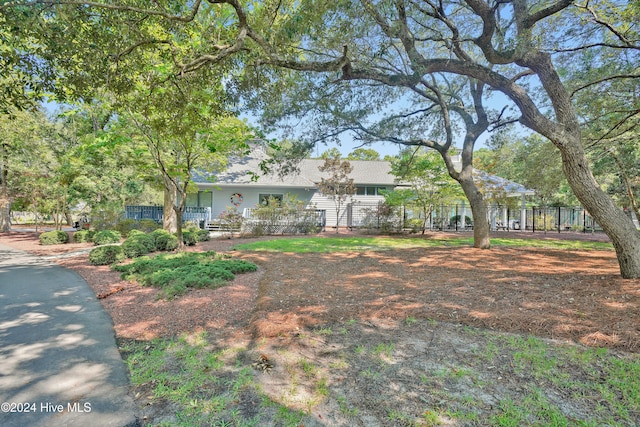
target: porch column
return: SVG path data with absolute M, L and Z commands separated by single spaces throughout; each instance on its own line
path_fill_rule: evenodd
M 463 231 L 466 229 L 466 205 L 464 201 L 462 201 L 461 204 L 461 216 L 460 221 L 461 227 Z
M 502 225 L 507 228 L 504 229 L 507 231 L 509 230 L 508 216 L 507 213 L 507 209 L 506 205 L 502 207 Z
M 520 227 L 520 231 L 523 232 L 526 230 L 526 225 L 527 221 L 526 214 L 526 206 L 525 195 L 523 192 L 521 195 L 521 212 Z

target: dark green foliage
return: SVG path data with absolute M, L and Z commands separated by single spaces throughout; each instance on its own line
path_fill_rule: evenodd
M 102 246 L 94 249 L 90 252 L 89 257 L 89 262 L 94 265 L 108 265 L 123 261 L 125 259 L 125 255 L 123 250 L 121 246 L 113 245 L 111 246 Z
M 167 234 L 161 234 L 157 235 L 155 241 L 156 251 L 172 251 L 178 248 L 178 240 L 176 236 L 169 233 L 165 232 Z
M 95 231 L 91 230 L 82 230 L 75 232 L 73 235 L 73 242 L 78 243 L 83 243 L 92 242 L 93 237 L 95 233 Z
M 198 240 L 198 236 L 195 232 L 191 231 L 184 231 L 183 234 L 183 240 L 184 244 L 188 246 L 195 246 Z
M 149 233 L 162 227 L 161 224 L 160 224 L 153 220 L 149 219 L 139 220 L 139 229 L 145 233 Z
M 127 235 L 122 237 L 132 237 L 136 235 L 143 235 L 146 233 L 138 229 L 133 229 L 131 230 L 126 234 Z
M 132 230 L 128 239 L 123 242 L 122 247 L 126 256 L 130 258 L 135 258 L 153 251 L 156 249 L 153 237 L 138 230 Z
M 153 258 L 143 257 L 130 264 L 113 267 L 122 273 L 122 277 L 126 279 L 134 279 L 144 285 L 163 288 L 163 297 L 168 298 L 173 298 L 186 292 L 188 288 L 214 288 L 222 286 L 227 282 L 233 280 L 236 274 L 253 271 L 258 268 L 255 264 L 242 260 L 230 259 L 212 252 L 204 253 L 185 253 L 174 255 L 159 255 Z
M 101 245 L 108 244 L 119 243 L 122 237 L 119 231 L 113 230 L 105 230 L 101 231 L 97 231 L 93 237 L 93 241 L 95 245 Z
M 129 258 L 136 258 L 148 253 L 150 252 L 145 245 L 139 241 L 135 240 L 128 239 L 121 245 L 125 255 Z
M 129 219 L 125 219 L 118 222 L 116 228 L 124 238 L 130 236 L 131 231 L 136 230 L 145 233 L 149 233 L 162 227 L 157 222 L 149 219 L 139 220 Z
M 122 237 L 127 237 L 132 230 L 136 230 L 139 226 L 139 222 L 133 219 L 125 219 L 120 221 L 119 221 L 117 225 L 116 224 L 116 229 L 120 232 Z
M 69 242 L 69 236 L 66 232 L 58 230 L 53 231 L 45 232 L 40 235 L 39 238 L 41 245 L 48 245 L 63 244 Z
M 200 229 L 196 231 L 197 237 L 199 242 L 208 241 L 210 238 L 210 234 L 209 230 L 204 229 Z

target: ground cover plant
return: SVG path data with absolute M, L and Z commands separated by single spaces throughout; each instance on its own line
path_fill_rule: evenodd
M 164 254 L 153 257 L 141 257 L 128 264 L 122 265 L 114 265 L 114 269 L 122 273 L 122 277 L 127 280 L 134 280 L 143 285 L 157 287 L 162 289 L 161 297 L 169 299 L 174 298 L 185 293 L 190 288 L 214 288 L 219 287 L 232 280 L 236 274 L 254 271 L 258 268 L 254 263 L 237 259 L 233 259 L 226 255 L 221 255 L 211 251 L 202 253 L 193 253 Z

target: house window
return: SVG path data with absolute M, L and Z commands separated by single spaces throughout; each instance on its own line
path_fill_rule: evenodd
M 211 191 L 200 191 L 196 193 L 187 194 L 186 202 L 186 206 L 195 207 L 195 206 L 202 207 L 212 207 L 212 195 Z
M 259 203 L 260 205 L 264 205 L 268 204 L 269 200 L 273 199 L 277 200 L 279 204 L 281 204 L 283 200 L 283 194 L 259 194 Z
M 366 195 L 370 196 L 377 195 L 382 195 L 382 191 L 386 191 L 386 187 L 375 187 L 372 186 L 368 187 L 357 187 L 356 195 Z

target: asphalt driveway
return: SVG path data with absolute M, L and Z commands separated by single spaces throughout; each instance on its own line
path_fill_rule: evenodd
M 78 275 L 51 262 L 24 252 L 0 245 L 0 420 L 0 426 L 132 426 L 138 425 L 132 400 L 127 394 L 129 383 L 125 366 L 116 347 L 112 323 L 87 283 Z

